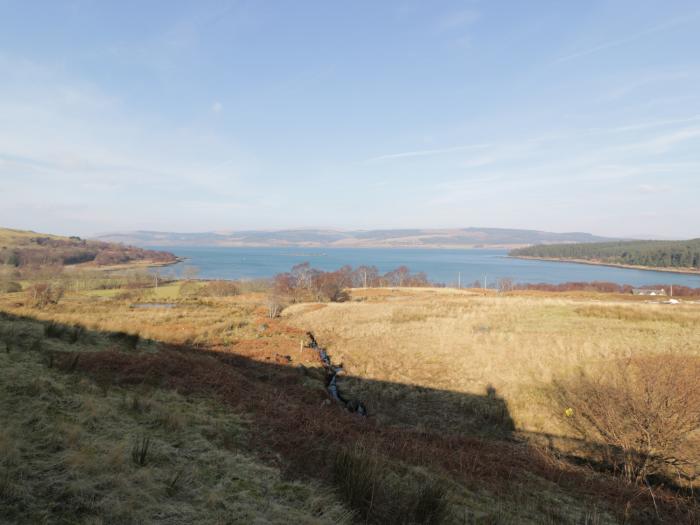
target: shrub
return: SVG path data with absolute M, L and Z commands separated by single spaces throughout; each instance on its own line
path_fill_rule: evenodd
M 213 297 L 237 296 L 240 292 L 239 287 L 235 282 L 222 280 L 218 280 L 216 281 L 209 281 L 202 290 L 202 294 Z
M 44 333 L 45 337 L 49 338 L 62 339 L 67 341 L 70 343 L 76 343 L 84 333 L 84 328 L 79 325 L 73 325 L 71 326 L 58 323 L 54 321 L 51 321 L 44 325 Z
M 137 289 L 127 289 L 118 293 L 114 295 L 114 300 L 118 301 L 137 302 L 144 299 L 146 295 L 143 290 Z
M 0 293 L 12 293 L 21 292 L 22 288 L 21 284 L 13 281 L 0 281 Z
M 27 293 L 34 307 L 39 308 L 43 308 L 51 304 L 58 304 L 59 300 L 62 298 L 64 291 L 62 287 L 45 283 L 37 283 L 27 288 Z
M 117 342 L 119 342 L 131 349 L 136 349 L 140 340 L 140 336 L 138 333 L 134 334 L 129 333 L 121 331 L 110 333 L 109 338 Z
M 269 279 L 247 279 L 245 280 L 240 280 L 236 283 L 241 293 L 261 292 L 262 293 L 267 292 L 271 289 L 272 285 L 272 281 Z
M 279 316 L 285 306 L 285 298 L 273 292 L 272 292 L 267 295 L 266 300 L 266 305 L 268 318 L 273 319 Z
M 183 297 L 194 297 L 200 294 L 201 286 L 199 282 L 193 281 L 186 281 L 181 284 L 179 291 L 179 295 Z
M 672 354 L 637 357 L 619 361 L 593 373 L 582 373 L 578 376 L 554 382 L 553 393 L 557 408 L 568 425 L 584 440 L 602 445 L 602 459 L 605 466 L 632 482 L 643 483 L 652 475 L 670 475 L 681 477 L 686 466 L 697 464 L 700 454 L 689 445 L 690 436 L 700 428 L 700 358 Z
M 44 333 L 47 338 L 61 338 L 65 330 L 65 326 L 52 321 L 44 326 Z

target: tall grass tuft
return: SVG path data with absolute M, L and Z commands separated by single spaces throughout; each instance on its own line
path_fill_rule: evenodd
M 84 327 L 77 324 L 71 326 L 55 322 L 56 321 L 51 321 L 44 325 L 44 334 L 46 338 L 61 339 L 73 344 L 79 341 L 84 332 Z
M 139 334 L 134 334 L 121 331 L 110 333 L 110 338 L 115 341 L 119 342 L 131 349 L 136 349 L 140 340 Z
M 374 451 L 362 445 L 356 445 L 350 448 L 342 448 L 335 453 L 333 468 L 333 480 L 339 494 L 365 523 L 404 524 L 408 523 L 429 525 L 442 523 L 446 520 L 448 510 L 446 489 L 440 482 L 424 475 L 419 475 L 413 472 L 401 472 L 402 468 L 392 464 L 385 458 Z
M 52 321 L 44 325 L 44 333 L 45 337 L 49 338 L 53 338 L 60 339 L 63 335 L 65 331 L 65 326 L 53 321 Z
M 137 465 L 142 467 L 146 465 L 151 441 L 150 437 L 146 436 L 136 441 L 132 447 L 131 453 L 133 462 Z

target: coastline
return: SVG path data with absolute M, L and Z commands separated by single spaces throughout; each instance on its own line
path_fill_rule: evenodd
M 141 260 L 120 264 L 100 266 L 95 265 L 91 262 L 74 265 L 66 266 L 63 268 L 81 269 L 85 269 L 108 272 L 133 269 L 146 268 L 156 268 L 169 266 L 178 264 L 186 260 L 186 257 L 176 256 L 175 261 L 162 262 L 158 262 L 150 260 Z
M 582 259 L 550 258 L 544 257 L 526 256 L 508 255 L 507 257 L 517 259 L 556 262 L 567 263 L 584 264 L 596 266 L 604 266 L 616 268 L 639 270 L 647 271 L 673 273 L 679 274 L 700 276 L 700 269 L 684 268 L 653 267 L 615 263 Z

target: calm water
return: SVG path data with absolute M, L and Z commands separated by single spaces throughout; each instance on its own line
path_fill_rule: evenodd
M 449 284 L 456 283 L 460 271 L 463 286 L 484 278 L 492 285 L 498 278 L 510 278 L 519 283 L 548 283 L 604 281 L 637 286 L 656 284 L 671 284 L 700 287 L 700 276 L 595 266 L 582 264 L 524 260 L 508 258 L 506 250 L 493 250 L 469 249 L 461 250 L 338 248 L 233 248 L 211 247 L 154 247 L 172 252 L 188 259 L 183 263 L 160 270 L 164 272 L 176 272 L 179 276 L 188 265 L 198 268 L 198 277 L 209 279 L 237 279 L 270 277 L 289 270 L 296 264 L 308 262 L 314 267 L 323 270 L 334 270 L 344 265 L 375 265 L 382 274 L 403 264 L 415 272 L 425 272 L 432 281 Z

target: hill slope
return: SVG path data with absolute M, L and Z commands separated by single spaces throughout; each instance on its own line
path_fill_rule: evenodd
M 211 399 L 183 396 L 174 390 L 143 384 L 139 387 L 118 385 L 104 380 L 95 382 L 61 365 L 66 356 L 86 360 L 92 353 L 123 346 L 105 334 L 81 332 L 80 341 L 70 342 L 57 336 L 57 326 L 0 314 L 0 413 L 3 423 L 0 435 L 0 523 L 123 523 L 204 524 L 235 523 L 350 524 L 350 514 L 330 491 L 313 482 L 285 480 L 278 467 L 266 464 L 245 446 L 251 431 L 243 417 Z M 110 376 L 107 367 L 100 372 L 102 378 Z M 121 350 L 135 354 L 135 348 L 125 347 Z
M 571 244 L 541 245 L 517 249 L 510 251 L 510 256 L 570 260 L 580 260 L 606 264 L 627 265 L 647 267 L 677 269 L 700 269 L 700 238 L 686 241 L 631 241 L 579 244 Z
M 464 228 L 460 229 L 402 229 L 342 231 L 338 230 L 305 230 L 247 231 L 182 233 L 143 231 L 105 234 L 97 237 L 98 240 L 127 243 L 142 246 L 213 246 L 268 247 L 402 247 L 428 248 L 515 247 L 534 244 L 565 243 L 573 242 L 582 243 L 605 241 L 610 239 L 579 232 L 557 233 L 529 230 L 493 228 Z
M 0 265 L 23 266 L 65 265 L 88 264 L 100 266 L 140 262 L 142 263 L 165 264 L 176 262 L 177 258 L 169 252 L 148 250 L 131 246 L 92 240 L 87 240 L 76 237 L 66 237 L 44 234 L 28 231 L 0 228 Z

